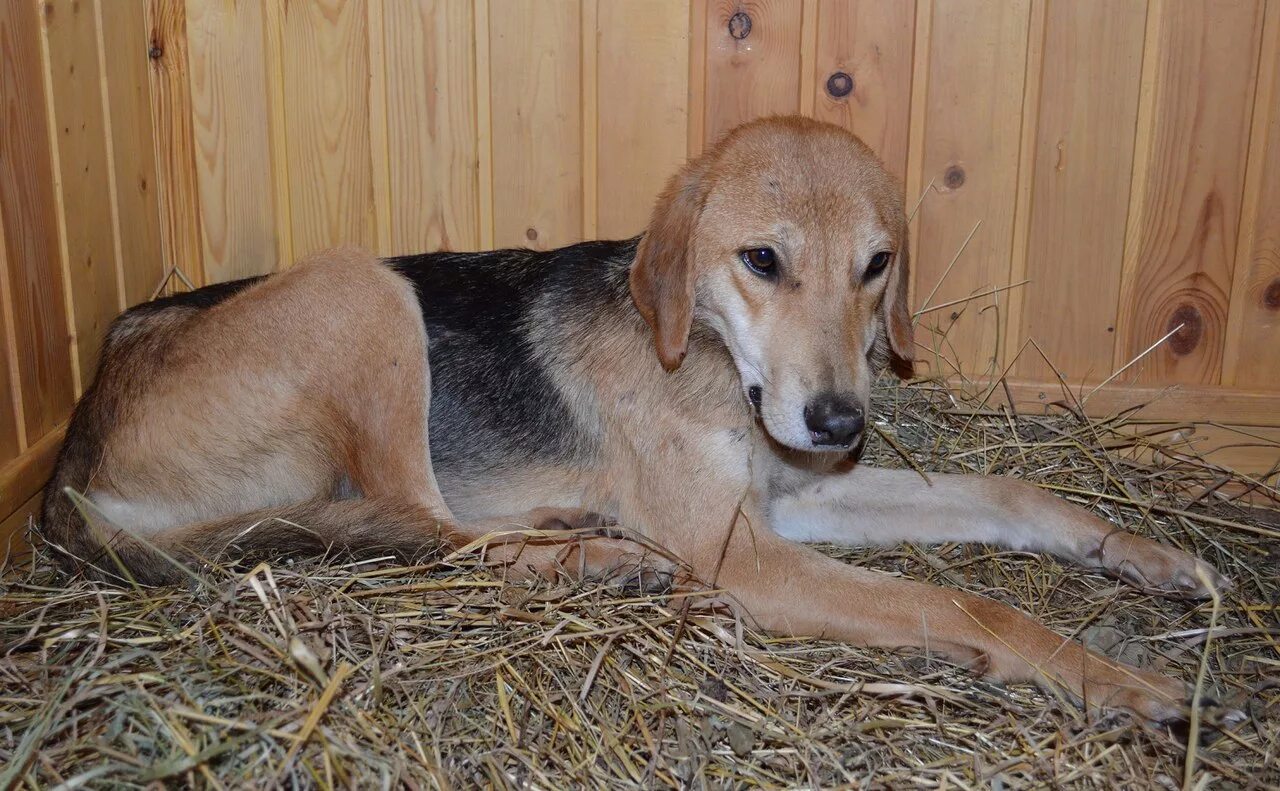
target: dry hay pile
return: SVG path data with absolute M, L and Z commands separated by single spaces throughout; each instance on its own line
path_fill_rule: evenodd
M 1243 481 L 1192 459 L 1162 466 L 1138 461 L 1160 437 L 1140 437 L 1122 420 L 1087 423 L 1066 410 L 1048 418 L 977 407 L 927 385 L 880 391 L 878 425 L 867 452 L 881 464 L 1014 475 L 1039 482 L 1128 527 L 1182 546 L 1224 568 L 1237 583 L 1219 605 L 1158 598 L 1043 557 L 976 546 L 903 547 L 830 551 L 841 558 L 914 578 L 981 592 L 1018 606 L 1064 634 L 1082 636 L 1109 653 L 1181 677 L 1247 711 L 1252 719 L 1189 750 L 1159 729 L 1117 712 L 1090 715 L 1028 686 L 1002 688 L 923 655 L 858 649 L 821 641 L 768 639 L 726 617 L 694 612 L 682 623 L 682 602 L 584 585 L 508 586 L 463 559 L 415 567 L 309 561 L 214 574 L 194 589 L 124 590 L 59 579 L 44 550 L 3 576 L 0 605 L 0 788 L 91 787 L 475 787 L 927 787 L 1261 788 L 1280 784 L 1280 522 L 1277 512 L 1246 508 L 1227 499 L 1244 488 L 1265 500 L 1268 481 Z

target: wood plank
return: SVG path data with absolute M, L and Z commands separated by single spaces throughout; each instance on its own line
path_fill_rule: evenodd
M 1034 158 L 1038 129 L 1047 29 L 1047 0 L 1032 0 L 1028 29 L 1023 98 L 1020 114 L 1020 136 L 1012 239 L 1009 268 L 1009 283 L 1024 283 L 1028 278 L 1028 254 L 1033 190 L 1035 178 Z M 1026 292 L 1023 284 L 1004 293 L 1004 334 L 1001 359 L 1002 370 L 1008 371 L 1021 351 L 1028 345 L 1022 331 L 1026 305 Z
M 276 259 L 281 270 L 295 261 L 293 247 L 291 218 L 292 214 L 288 175 L 287 126 L 285 119 L 284 51 L 284 9 L 278 3 L 267 3 L 263 5 L 264 49 L 267 73 L 268 129 L 271 152 L 271 177 L 277 245 Z
M 793 0 L 715 0 L 707 3 L 706 42 L 706 91 L 705 144 L 711 144 L 732 128 L 753 118 L 778 113 L 797 113 L 800 107 L 800 83 L 802 4 Z
M 687 157 L 692 158 L 701 154 L 705 144 L 707 107 L 707 51 L 708 39 L 707 32 L 710 0 L 689 0 L 689 83 L 687 109 L 688 123 Z
M 388 70 L 383 2 L 366 3 L 368 59 L 370 76 L 368 105 L 371 173 L 377 243 L 373 250 L 379 255 L 391 254 L 391 173 L 392 167 L 388 123 Z M 415 97 L 415 103 L 422 103 L 423 97 Z
M 134 305 L 149 298 L 164 272 L 157 185 L 157 174 L 148 71 L 148 48 L 145 8 L 141 3 L 115 3 L 110 0 L 98 0 L 96 9 L 101 40 L 113 169 L 113 188 L 117 209 L 116 228 L 124 305 Z
M 491 77 L 489 0 L 474 0 L 474 39 L 476 79 L 476 131 L 478 167 L 478 187 L 477 210 L 481 249 L 491 249 L 494 245 L 493 159 L 492 140 Z
M 1280 487 L 1280 427 L 1264 426 L 1237 426 L 1216 422 L 1210 423 L 1188 420 L 1172 422 L 1142 420 L 1123 426 L 1122 433 L 1140 434 L 1151 446 L 1126 452 L 1128 457 L 1163 466 L 1179 465 L 1197 467 L 1205 465 L 1232 470 L 1272 488 Z M 1274 507 L 1277 500 L 1259 497 L 1256 504 Z M 1228 496 L 1239 492 L 1238 487 L 1222 492 Z
M 0 221 L 0 464 L 17 457 L 26 444 L 25 427 L 22 420 L 22 395 L 19 389 L 20 376 L 17 365 L 18 350 L 15 341 L 14 310 L 10 285 L 9 269 L 4 234 L 4 223 Z M 0 203 L 0 215 L 4 212 L 4 206 Z
M 272 171 L 263 11 L 258 3 L 227 3 L 222 0 L 187 0 L 188 60 L 196 182 L 198 188 L 202 253 L 206 282 L 220 282 L 271 272 L 277 268 L 277 238 L 273 194 L 264 177 Z
M 1085 414 L 1095 417 L 1108 417 L 1141 405 L 1144 419 L 1170 421 L 1184 420 L 1215 421 L 1227 424 L 1257 426 L 1280 426 L 1280 393 L 1232 388 L 1215 385 L 1170 384 L 1166 385 L 1128 384 L 1109 384 L 1100 388 L 1072 385 L 1071 396 L 1064 392 L 1061 384 L 1008 379 L 1009 389 L 1019 410 L 1037 411 L 1061 400 L 1075 405 L 1083 402 Z M 990 391 L 990 404 L 1005 403 L 1004 388 L 998 385 L 993 388 L 990 379 L 975 379 L 970 389 L 979 392 Z M 961 382 L 952 381 L 953 386 L 963 386 Z
M 819 5 L 822 0 L 803 0 L 800 41 L 800 82 L 799 113 L 807 117 L 815 117 L 815 91 L 807 88 L 806 83 L 816 71 L 819 45 Z
M 94 5 L 73 0 L 45 0 L 43 18 L 52 91 L 54 137 L 57 145 L 58 181 L 63 215 L 66 262 L 73 309 L 74 342 L 82 382 L 87 386 L 92 377 L 108 325 L 125 304 L 117 274 L 116 241 L 108 196 L 112 195 L 96 23 Z
M 817 16 L 817 53 L 813 71 L 805 75 L 812 83 L 803 90 L 812 96 L 815 118 L 838 124 L 855 133 L 876 151 L 892 173 L 902 180 L 906 175 L 915 28 L 915 0 L 820 0 Z
M 39 518 L 43 502 L 43 493 L 37 493 L 15 509 L 0 522 L 0 573 L 4 570 L 8 563 L 29 554 L 30 545 L 27 539 L 27 534 L 33 521 Z
M 1031 282 L 1022 289 L 1023 308 L 1017 337 L 1034 339 L 1053 364 L 1071 379 L 1103 380 L 1111 372 L 1139 94 L 1146 15 L 1146 0 L 1079 0 L 1070 4 L 1048 2 L 1042 74 L 1031 163 L 1033 170 L 1025 275 Z M 1023 354 L 1013 370 L 1020 379 L 1053 380 L 1053 369 L 1032 349 Z
M 1250 148 L 1244 215 L 1241 222 L 1237 248 L 1239 258 L 1233 281 L 1222 382 L 1233 386 L 1280 390 L 1280 35 L 1280 3 L 1273 0 L 1267 4 L 1261 63 Z
M 146 0 L 146 16 L 149 32 L 150 79 L 153 127 L 155 139 L 162 248 L 166 272 L 176 266 L 197 286 L 204 283 L 203 254 L 198 178 L 195 167 L 195 143 L 192 125 L 192 102 L 190 89 L 185 0 Z
M 917 301 L 935 305 L 968 298 L 1009 283 L 1021 131 L 1020 124 L 1025 76 L 1030 3 L 995 0 L 949 0 L 934 4 L 928 64 L 928 90 L 924 105 L 925 118 L 911 121 L 924 124 L 922 183 L 935 185 L 919 211 L 915 293 Z M 967 375 L 981 375 L 996 368 L 1002 351 L 999 346 L 1007 299 L 994 294 L 921 317 L 916 342 L 958 364 Z M 943 277 L 960 246 L 980 221 L 981 225 L 952 270 Z M 929 352 L 917 354 L 922 369 L 938 367 Z
M 987 405 L 993 407 L 1008 404 L 1010 394 L 1016 410 L 1021 415 L 1061 414 L 1068 409 L 1077 412 L 1083 399 L 1084 414 L 1100 421 L 1123 415 L 1125 423 L 1121 431 L 1151 433 L 1161 442 L 1175 442 L 1174 430 L 1186 441 L 1174 447 L 1189 459 L 1198 454 L 1206 461 L 1250 476 L 1265 477 L 1269 486 L 1280 485 L 1276 474 L 1280 467 L 1280 394 L 1213 386 L 1175 385 L 1166 387 L 1137 385 L 1107 386 L 1090 394 L 1090 387 L 1067 396 L 1059 385 L 1009 380 L 1007 390 L 999 386 L 991 389 Z M 1139 456 L 1144 461 L 1153 461 L 1151 452 Z M 989 389 L 990 381 L 979 385 Z
M 1183 1 L 1151 3 L 1146 58 L 1150 75 L 1144 77 L 1146 110 L 1141 117 L 1122 281 L 1114 366 L 1122 366 L 1180 325 L 1181 330 L 1122 377 L 1127 381 L 1209 383 L 1219 382 L 1250 128 L 1250 116 L 1264 10 L 1257 0 L 1223 2 Z
M 31 440 L 42 436 L 67 417 L 76 396 L 61 266 L 50 135 L 46 114 L 38 5 L 25 3 L 0 3 L 0 107 L 24 109 L 4 113 L 0 139 L 0 218 L 7 268 L 5 275 L 12 312 L 13 345 L 16 353 L 16 385 L 22 397 L 23 433 Z
M 503 0 L 490 15 L 490 78 L 493 172 L 499 181 L 494 188 L 494 242 L 500 246 L 526 246 L 544 250 L 577 241 L 582 237 L 582 128 L 580 112 L 580 18 L 577 0 Z
M 910 237 L 908 243 L 911 262 L 919 261 L 919 207 L 934 194 L 933 184 L 924 179 L 925 122 L 928 92 L 929 56 L 931 49 L 933 0 L 915 0 L 915 26 L 906 173 L 904 192 L 907 204 Z M 909 304 L 916 308 L 923 299 L 919 287 L 919 266 L 912 266 L 909 287 Z
M 65 432 L 65 426 L 60 426 L 41 438 L 19 457 L 0 467 L 0 513 L 8 515 L 41 491 L 49 479 Z
M 581 93 L 579 114 L 582 126 L 582 234 L 585 239 L 598 239 L 599 202 L 597 192 L 599 176 L 599 111 L 598 101 L 599 77 L 598 28 L 600 0 L 580 0 L 581 62 L 580 88 Z
M 283 50 L 285 113 L 293 251 L 298 258 L 312 251 L 339 244 L 355 244 L 375 248 L 377 237 L 370 138 L 370 76 L 368 16 L 364 0 L 318 0 L 314 2 L 288 4 L 284 13 Z
M 478 210 L 479 196 L 479 153 L 477 144 L 475 35 L 473 9 L 467 4 L 440 0 L 414 4 L 393 2 L 383 9 L 387 83 L 387 122 L 390 159 L 390 185 L 391 249 L 398 254 L 436 250 L 476 250 L 481 244 Z
M 601 3 L 599 21 L 598 119 L 592 119 L 598 130 L 598 234 L 603 238 L 624 238 L 638 233 L 646 226 L 653 202 L 667 180 L 686 160 L 688 128 L 689 56 L 688 5 L 682 0 L 662 0 L 643 4 L 611 2 Z

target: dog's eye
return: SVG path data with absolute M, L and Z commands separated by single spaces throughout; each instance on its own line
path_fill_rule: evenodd
M 744 265 L 754 273 L 763 277 L 772 277 L 776 275 L 777 264 L 776 255 L 772 248 L 754 248 L 741 251 L 740 258 Z
M 881 251 L 872 256 L 867 266 L 863 277 L 864 281 L 868 281 L 876 277 L 886 269 L 892 257 L 892 253 L 887 251 Z

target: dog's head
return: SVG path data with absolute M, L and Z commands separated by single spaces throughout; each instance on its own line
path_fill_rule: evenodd
M 910 376 L 912 327 L 908 301 L 907 231 L 901 192 L 873 152 L 847 130 L 805 118 L 766 118 L 739 127 L 673 177 L 658 201 L 630 274 L 632 299 L 654 332 L 657 353 L 664 367 L 673 371 L 683 361 L 693 320 L 704 322 L 724 339 L 739 372 L 744 395 L 755 405 L 768 433 L 780 444 L 805 451 L 848 451 L 862 435 L 874 368 L 887 361 L 901 377 Z

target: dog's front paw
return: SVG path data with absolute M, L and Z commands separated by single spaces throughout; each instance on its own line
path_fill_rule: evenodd
M 1117 531 L 1110 534 L 1090 556 L 1103 569 L 1143 589 L 1196 598 L 1206 598 L 1215 590 L 1220 594 L 1231 588 L 1231 581 L 1208 563 L 1178 549 L 1129 533 Z

